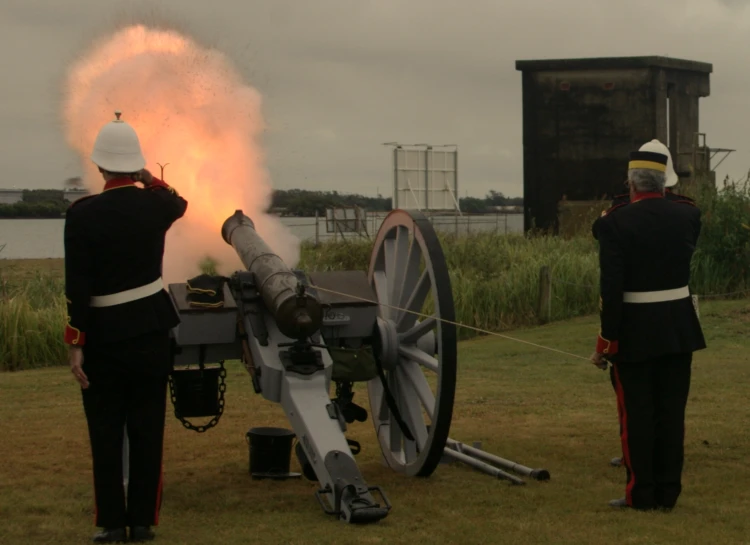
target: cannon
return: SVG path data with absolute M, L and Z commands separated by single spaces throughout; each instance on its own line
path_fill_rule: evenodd
M 430 476 L 442 461 L 458 461 L 517 485 L 525 482 L 505 469 L 539 480 L 549 480 L 549 471 L 527 467 L 449 438 L 457 379 L 457 336 L 451 280 L 438 238 L 430 219 L 415 211 L 395 210 L 385 218 L 375 238 L 368 271 L 305 272 L 291 269 L 260 238 L 251 219 L 238 210 L 223 223 L 221 238 L 234 248 L 245 268 L 230 275 L 222 286 L 223 304 L 216 308 L 196 308 L 188 303 L 188 284 L 169 284 L 169 292 L 182 321 L 173 331 L 174 363 L 172 397 L 176 415 L 187 426 L 202 432 L 216 424 L 223 408 L 224 360 L 242 360 L 257 394 L 282 406 L 297 439 L 294 450 L 305 477 L 321 484 L 315 495 L 324 511 L 350 523 L 373 523 L 386 517 L 392 506 L 380 487 L 367 484 L 354 458 L 361 447 L 344 436 L 350 424 L 367 420 L 368 410 L 354 402 L 353 384 L 366 383 L 370 412 L 385 465 L 407 476 Z M 180 405 L 180 393 L 190 390 L 180 372 L 222 379 L 218 403 L 215 392 L 203 397 L 210 409 L 190 411 Z M 186 416 L 207 416 L 214 415 L 207 427 L 188 424 Z M 331 385 L 335 384 L 335 397 L 331 397 Z

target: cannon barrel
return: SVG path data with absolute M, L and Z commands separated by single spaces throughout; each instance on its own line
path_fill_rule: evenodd
M 222 238 L 234 248 L 245 267 L 253 275 L 256 286 L 266 307 L 273 317 L 281 333 L 289 338 L 302 339 L 311 336 L 320 329 L 322 322 L 321 306 L 317 299 L 308 293 L 300 294 L 300 280 L 268 246 L 255 229 L 254 222 L 240 210 L 225 221 L 222 227 Z

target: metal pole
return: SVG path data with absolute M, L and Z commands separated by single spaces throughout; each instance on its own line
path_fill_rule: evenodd
M 159 166 L 160 166 L 161 174 L 161 180 L 164 181 L 165 181 L 164 176 L 164 170 L 165 168 L 169 163 L 162 165 L 159 163 L 156 164 Z
M 123 444 L 122 457 L 123 479 L 123 484 L 126 490 L 128 485 L 129 479 L 129 443 L 127 431 L 127 427 L 124 428 Z
M 479 449 L 458 442 L 449 438 L 446 443 L 447 447 L 466 453 L 489 463 L 497 465 L 509 470 L 528 477 L 531 477 L 537 480 L 549 480 L 550 476 L 549 471 L 544 469 L 533 469 L 506 459 L 497 456 Z
M 446 447 L 444 450 L 444 454 L 456 460 L 467 464 L 483 472 L 493 476 L 499 479 L 503 479 L 508 480 L 514 484 L 521 485 L 526 484 L 523 480 L 515 476 L 505 472 L 500 469 L 473 458 L 465 454 Z
M 396 209 L 399 208 L 398 181 L 398 152 L 399 146 L 395 146 L 393 150 L 394 171 L 393 186 L 392 205 L 392 209 Z
M 317 209 L 315 211 L 315 246 L 317 247 L 319 244 L 319 213 Z

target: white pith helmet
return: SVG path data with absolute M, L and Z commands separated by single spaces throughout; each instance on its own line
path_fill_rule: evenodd
M 669 149 L 657 139 L 653 139 L 652 141 L 648 142 L 640 147 L 639 151 L 653 152 L 662 154 L 667 156 L 667 162 L 665 176 L 665 187 L 672 187 L 676 185 L 678 181 L 678 177 L 673 167 L 673 163 Z
M 138 136 L 132 126 L 120 119 L 121 111 L 115 111 L 116 120 L 111 121 L 101 128 L 97 136 L 93 149 L 91 160 L 102 169 L 114 173 L 133 173 L 141 170 L 147 165 L 142 153 Z

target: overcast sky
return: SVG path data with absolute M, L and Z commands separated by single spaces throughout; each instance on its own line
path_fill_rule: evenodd
M 230 55 L 248 81 L 262 93 L 269 131 L 265 140 L 271 177 L 276 188 L 302 187 L 391 196 L 391 157 L 382 142 L 453 144 L 459 145 L 461 195 L 483 196 L 491 188 L 512 196 L 522 195 L 521 76 L 513 64 L 519 59 L 610 56 L 664 55 L 712 63 L 711 96 L 702 100 L 700 126 L 711 146 L 738 149 L 722 165 L 717 174 L 743 177 L 750 168 L 748 106 L 750 13 L 747 0 L 549 0 L 151 0 L 144 2 L 104 0 L 0 0 L 0 187 L 59 187 L 64 178 L 81 174 L 78 159 L 66 147 L 59 119 L 61 81 L 69 62 L 94 39 L 119 19 L 137 20 L 145 14 L 173 24 Z

